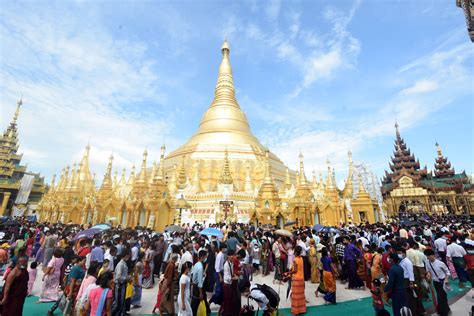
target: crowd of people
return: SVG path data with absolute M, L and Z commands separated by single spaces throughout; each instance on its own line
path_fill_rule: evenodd
M 325 304 L 337 304 L 336 278 L 349 290 L 370 291 L 375 315 L 387 315 L 387 308 L 391 307 L 395 316 L 408 312 L 412 315 L 426 315 L 423 301 L 433 300 L 438 314 L 444 316 L 450 313 L 447 295 L 451 288 L 450 282 L 459 282 L 459 288 L 472 286 L 474 275 L 474 232 L 469 219 L 451 216 L 436 216 L 413 222 L 393 220 L 387 223 L 344 225 L 327 229 L 318 225 L 314 227 L 292 227 L 288 230 L 275 228 L 270 225 L 228 224 L 187 224 L 171 227 L 162 234 L 143 228 L 103 227 L 92 235 L 80 238 L 85 226 L 30 222 L 19 218 L 16 225 L 0 226 L 0 272 L 5 280 L 0 297 L 0 315 L 21 315 L 26 296 L 31 294 L 35 282 L 42 282 L 38 303 L 53 302 L 49 315 L 59 311 L 64 315 L 127 315 L 132 309 L 142 307 L 142 289 L 156 288 L 156 303 L 149 311 L 163 315 L 210 315 L 210 304 L 218 306 L 218 315 L 254 315 L 249 300 L 253 300 L 264 315 L 271 315 L 279 308 L 280 296 L 271 286 L 254 282 L 254 276 L 260 275 L 277 285 L 287 285 L 293 315 L 306 314 L 309 300 L 305 295 L 307 281 L 318 285 L 315 296 L 322 295 Z M 215 228 L 216 234 L 200 234 L 207 227 Z

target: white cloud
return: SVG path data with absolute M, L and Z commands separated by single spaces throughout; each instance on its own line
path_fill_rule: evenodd
M 455 100 L 472 93 L 472 70 L 470 66 L 474 57 L 474 53 L 468 44 L 458 44 L 434 50 L 411 64 L 400 68 L 404 71 L 397 71 L 394 75 L 403 83 L 401 88 L 397 91 L 376 111 L 357 117 L 337 117 L 338 121 L 329 121 L 329 126 L 307 124 L 307 121 L 291 120 L 286 120 L 286 127 L 275 130 L 269 130 L 262 134 L 262 139 L 271 144 L 270 148 L 286 163 L 295 168 L 298 163 L 297 153 L 302 149 L 307 167 L 325 172 L 325 161 L 327 156 L 337 171 L 337 177 L 345 177 L 347 168 L 347 150 L 351 149 L 354 154 L 354 159 L 357 160 L 358 154 L 362 152 L 375 141 L 381 137 L 394 135 L 394 123 L 397 118 L 403 132 L 423 123 L 435 112 L 445 107 L 455 104 Z M 388 161 L 373 161 L 371 167 L 376 169 L 380 172 L 387 167 Z M 303 111 L 302 116 L 309 115 Z M 279 118 L 274 113 L 274 118 Z M 408 83 L 412 83 L 407 89 Z
M 91 167 L 100 175 L 104 172 L 108 157 L 114 151 L 116 166 L 129 168 L 134 161 L 140 162 L 143 150 L 147 145 L 158 149 L 164 136 L 172 127 L 171 114 L 159 106 L 165 98 L 160 79 L 153 68 L 156 61 L 145 57 L 146 43 L 115 40 L 97 21 L 91 21 L 86 25 L 76 17 L 68 15 L 56 15 L 53 20 L 48 15 L 29 13 L 26 9 L 20 17 L 5 11 L 1 14 L 0 36 L 3 40 L 2 46 L 10 48 L 2 50 L 0 91 L 2 120 L 3 127 L 10 118 L 20 93 L 25 94 L 19 122 L 21 144 L 20 151 L 25 153 L 23 162 L 29 163 L 30 170 L 50 175 L 59 172 L 61 168 L 82 155 L 82 149 L 90 141 L 92 146 L 91 157 Z M 168 137 L 168 142 L 174 144 L 174 139 Z
M 410 94 L 414 94 L 425 93 L 437 90 L 439 87 L 438 83 L 436 81 L 426 80 L 420 80 L 416 82 L 415 83 L 415 84 L 401 91 L 400 94 L 405 94 L 409 95 Z

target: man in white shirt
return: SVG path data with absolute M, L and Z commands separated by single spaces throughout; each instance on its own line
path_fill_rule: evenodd
M 432 280 L 437 294 L 437 303 L 438 301 L 437 311 L 439 315 L 445 316 L 449 314 L 450 310 L 447 297 L 447 294 L 444 288 L 444 284 L 449 285 L 449 279 L 450 273 L 445 263 L 435 258 L 434 250 L 429 249 L 425 250 L 425 254 L 428 260 L 425 262 L 427 273 L 427 277 L 428 281 Z
M 406 295 L 410 309 L 414 315 L 423 315 L 425 312 L 422 302 L 420 298 L 421 294 L 418 288 L 419 287 L 415 287 L 415 278 L 414 274 L 413 265 L 411 261 L 406 257 L 406 251 L 404 248 L 397 249 L 398 255 L 400 259 L 399 265 L 403 268 L 404 274 L 404 282 L 406 290 Z
M 298 239 L 296 244 L 302 248 L 301 255 L 301 256 L 303 260 L 304 273 L 304 277 L 305 281 L 309 280 L 310 276 L 310 266 L 309 261 L 307 255 L 308 250 L 309 252 L 309 247 L 307 246 L 303 240 L 304 236 L 303 234 L 302 234 L 298 236 Z
M 138 257 L 139 250 L 138 243 L 137 241 L 131 249 L 131 261 L 135 263 L 137 261 Z
M 363 249 L 366 245 L 369 245 L 369 242 L 367 238 L 363 236 L 359 237 L 358 240 L 360 240 L 362 244 Z
M 432 231 L 428 228 L 430 227 L 426 226 L 425 227 L 423 231 L 423 235 L 427 237 L 430 237 L 431 239 L 432 235 Z
M 464 288 L 465 287 L 464 283 L 469 281 L 469 277 L 467 271 L 464 269 L 465 265 L 464 257 L 467 253 L 465 249 L 460 245 L 456 243 L 457 237 L 453 236 L 452 240 L 448 240 L 447 253 L 446 252 L 447 257 L 451 258 L 452 261 L 457 274 L 459 278 L 459 288 Z
M 191 262 L 189 263 L 193 264 L 193 257 L 191 252 L 193 247 L 191 243 L 190 243 L 186 246 L 186 250 L 181 259 L 178 266 L 178 272 L 181 273 L 181 271 L 182 265 L 186 262 Z
M 437 239 L 434 241 L 434 245 L 437 252 L 444 264 L 445 263 L 446 265 L 446 256 L 447 246 L 446 237 L 442 236 L 444 235 L 439 234 Z

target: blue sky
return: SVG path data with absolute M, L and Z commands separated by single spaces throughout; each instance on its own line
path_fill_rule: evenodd
M 436 152 L 434 145 L 436 139 L 458 172 L 464 168 L 470 175 L 474 169 L 473 103 L 474 47 L 468 38 L 463 12 L 450 1 L 248 1 L 4 1 L 0 9 L 0 100 L 1 126 L 6 127 L 15 109 L 16 100 L 24 94 L 24 105 L 20 118 L 21 151 L 31 170 L 42 172 L 48 179 L 67 164 L 80 159 L 84 147 L 90 140 L 92 168 L 101 180 L 109 154 L 114 152 L 116 166 L 120 168 L 140 163 L 143 150 L 147 148 L 152 159 L 158 158 L 160 145 L 165 141 L 168 151 L 180 145 L 196 131 L 200 118 L 212 100 L 223 37 L 227 35 L 231 49 L 231 57 L 238 100 L 248 117 L 254 134 L 292 168 L 296 168 L 299 150 L 303 151 L 309 177 L 312 169 L 325 172 L 327 157 L 335 167 L 339 183 L 347 173 L 347 150 L 351 149 L 356 162 L 364 162 L 380 176 L 387 167 L 393 149 L 394 121 L 398 119 L 402 135 L 421 163 L 432 170 Z

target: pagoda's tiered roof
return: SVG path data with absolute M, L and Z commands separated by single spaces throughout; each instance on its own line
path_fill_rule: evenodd
M 470 189 L 472 186 L 465 172 L 456 174 L 446 156 L 444 157 L 438 144 L 436 144 L 438 154 L 435 163 L 434 175 L 430 172 L 428 172 L 426 166 L 422 170 L 420 167 L 420 162 L 410 150 L 401 136 L 398 127 L 396 123 L 396 137 L 394 146 L 395 150 L 389 166 L 390 171 L 386 171 L 382 183 L 382 190 L 385 194 L 398 186 L 398 180 L 403 176 L 407 176 L 413 179 L 415 185 L 419 186 L 432 191 L 452 191 L 461 192 Z

